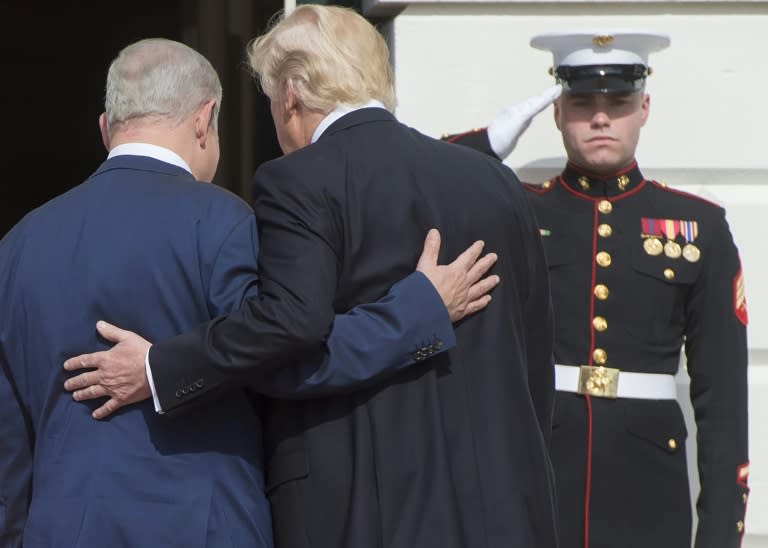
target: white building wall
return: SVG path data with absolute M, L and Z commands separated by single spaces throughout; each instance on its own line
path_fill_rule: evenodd
M 768 547 L 768 437 L 764 422 L 768 417 L 768 260 L 765 243 L 768 229 L 768 159 L 766 133 L 768 103 L 765 90 L 768 83 L 768 2 L 528 2 L 502 1 L 482 2 L 365 0 L 368 15 L 399 14 L 385 27 L 393 53 L 399 103 L 397 114 L 402 121 L 434 136 L 485 125 L 499 109 L 538 93 L 554 82 L 546 72 L 552 61 L 549 53 L 529 48 L 529 38 L 536 33 L 574 28 L 614 27 L 647 28 L 671 34 L 671 48 L 651 55 L 650 62 L 654 72 L 647 82 L 652 101 L 650 119 L 644 129 L 637 157 L 645 175 L 710 198 L 724 206 L 744 264 L 749 313 L 751 498 L 748 505 L 746 548 Z M 550 108 L 536 118 L 508 162 L 524 180 L 541 181 L 559 171 L 565 158 Z M 687 380 L 683 371 L 679 376 L 681 399 L 686 406 Z M 691 423 L 689 442 L 693 470 L 695 427 Z

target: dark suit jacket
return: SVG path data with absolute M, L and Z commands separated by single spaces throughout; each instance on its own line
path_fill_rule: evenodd
M 187 171 L 148 157 L 120 156 L 106 161 L 88 181 L 31 213 L 0 242 L 0 488 L 0 547 L 19 547 L 23 536 L 24 548 L 91 548 L 95 546 L 271 547 L 270 515 L 263 489 L 261 423 L 243 389 L 233 390 L 207 408 L 195 409 L 173 420 L 155 414 L 151 400 L 122 410 L 106 421 L 94 422 L 89 413 L 98 403 L 78 404 L 63 389 L 63 362 L 67 357 L 109 347 L 95 332 L 95 322 L 101 318 L 136 331 L 150 340 L 164 339 L 239 307 L 246 297 L 256 297 L 257 237 L 253 213 L 246 203 L 220 188 L 195 181 Z M 390 352 L 379 354 L 380 361 L 407 353 L 389 340 L 405 322 L 396 301 L 401 298 L 415 326 L 442 332 L 450 346 L 453 334 L 444 306 L 429 282 L 420 274 L 410 276 L 380 303 L 358 309 L 338 321 L 331 344 L 354 353 L 359 348 L 355 340 L 364 325 L 375 332 L 391 328 L 380 337 L 390 343 Z M 287 394 L 355 382 L 354 375 L 340 370 L 341 362 L 329 361 L 317 372 L 308 363 L 271 379 L 270 390 Z M 414 301 L 423 307 L 414 314 Z
M 268 434 L 269 484 L 278 547 L 467 547 L 556 546 L 550 465 L 547 452 L 553 394 L 551 313 L 547 274 L 537 223 L 519 182 L 507 167 L 475 151 L 431 139 L 403 125 L 383 109 L 362 109 L 345 115 L 329 127 L 317 143 L 262 166 L 255 176 L 255 206 L 262 236 L 263 290 L 258 300 L 249 300 L 241 311 L 153 348 L 149 355 L 154 368 L 172 368 L 175 359 L 193 368 L 269 370 L 274 359 L 308 348 L 322 341 L 335 312 L 381 297 L 393 282 L 408 273 L 417 259 L 425 232 L 433 226 L 442 230 L 442 261 L 454 256 L 479 237 L 501 256 L 495 270 L 502 278 L 489 308 L 457 325 L 458 347 L 405 370 L 376 386 L 354 394 L 300 402 L 276 401 L 270 405 Z

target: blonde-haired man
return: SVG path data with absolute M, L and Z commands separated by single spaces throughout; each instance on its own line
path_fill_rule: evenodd
M 374 27 L 351 10 L 309 4 L 298 8 L 250 46 L 251 63 L 271 101 L 274 120 L 286 156 L 260 166 L 254 178 L 254 203 L 261 230 L 262 293 L 239 312 L 219 319 L 181 337 L 152 346 L 148 358 L 156 375 L 194 378 L 211 368 L 257 372 L 277 359 L 296 356 L 323 344 L 335 313 L 382 296 L 390 285 L 411 271 L 428 228 L 440 228 L 444 253 L 453 254 L 480 237 L 490 249 L 505 249 L 494 268 L 502 280 L 488 308 L 456 325 L 457 348 L 435 355 L 439 342 L 429 341 L 414 354 L 422 363 L 351 395 L 301 401 L 270 401 L 266 415 L 267 492 L 272 506 L 276 545 L 280 547 L 490 548 L 516 546 L 556 547 L 551 468 L 547 452 L 553 397 L 552 322 L 546 267 L 537 224 L 520 184 L 508 167 L 478 152 L 432 139 L 398 122 L 390 111 L 395 101 L 386 45 Z M 349 368 L 365 368 L 370 357 L 362 353 Z M 265 333 L 280 333 L 266 345 L 259 342 Z
M 106 346 L 93 327 L 101 317 L 125 325 L 152 339 L 164 339 L 238 308 L 244 299 L 257 298 L 257 229 L 252 209 L 238 197 L 210 183 L 220 159 L 216 119 L 222 91 L 216 71 L 202 55 L 180 42 L 148 38 L 125 47 L 109 67 L 104 114 L 99 119 L 109 156 L 88 180 L 27 215 L 0 243 L 0 451 L 0 546 L 38 548 L 148 547 L 154 546 L 271 548 L 270 510 L 263 491 L 261 422 L 247 393 L 235 387 L 208 407 L 199 407 L 171 422 L 155 413 L 151 402 L 124 409 L 100 424 L 90 417 L 95 406 L 76 403 L 63 389 L 62 358 Z M 258 385 L 261 392 L 293 394 L 346 389 L 389 366 L 414 362 L 411 352 L 425 339 L 440 338 L 445 351 L 455 342 L 448 314 L 438 294 L 461 297 L 465 268 L 427 266 L 438 292 L 421 273 L 413 273 L 378 303 L 361 306 L 337 317 L 327 343 L 331 356 L 319 351 Z M 173 399 L 206 392 L 220 374 L 194 376 L 169 389 Z M 362 350 L 372 354 L 365 367 L 349 368 L 350 358 Z M 471 267 L 479 245 L 457 262 Z M 136 370 L 146 390 L 143 350 Z M 88 388 L 86 399 L 103 396 L 102 386 Z M 156 389 L 169 390 L 159 376 Z M 98 372 L 86 372 L 85 378 L 99 378 Z

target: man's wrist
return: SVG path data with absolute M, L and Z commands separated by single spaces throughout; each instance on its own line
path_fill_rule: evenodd
M 165 414 L 160 403 L 155 386 L 151 369 L 149 360 L 149 356 L 151 348 L 147 352 L 145 359 L 145 368 L 146 374 L 154 405 L 155 411 L 160 414 Z

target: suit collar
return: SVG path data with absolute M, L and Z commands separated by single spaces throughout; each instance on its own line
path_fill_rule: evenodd
M 106 159 L 93 174 L 91 177 L 99 175 L 105 172 L 113 170 L 126 169 L 154 172 L 160 174 L 176 176 L 191 180 L 195 180 L 191 173 L 180 167 L 151 157 L 140 155 L 121 155 Z
M 362 108 L 345 114 L 340 118 L 331 124 L 320 136 L 318 140 L 322 140 L 327 137 L 337 132 L 345 130 L 358 125 L 373 122 L 384 121 L 393 122 L 397 121 L 393 114 L 383 108 L 374 107 L 372 108 Z
M 332 125 L 338 119 L 351 112 L 365 108 L 385 108 L 383 104 L 380 101 L 372 99 L 364 104 L 352 107 L 342 105 L 338 106 L 323 118 L 314 131 L 311 139 L 311 143 L 316 142 L 326 129 Z

